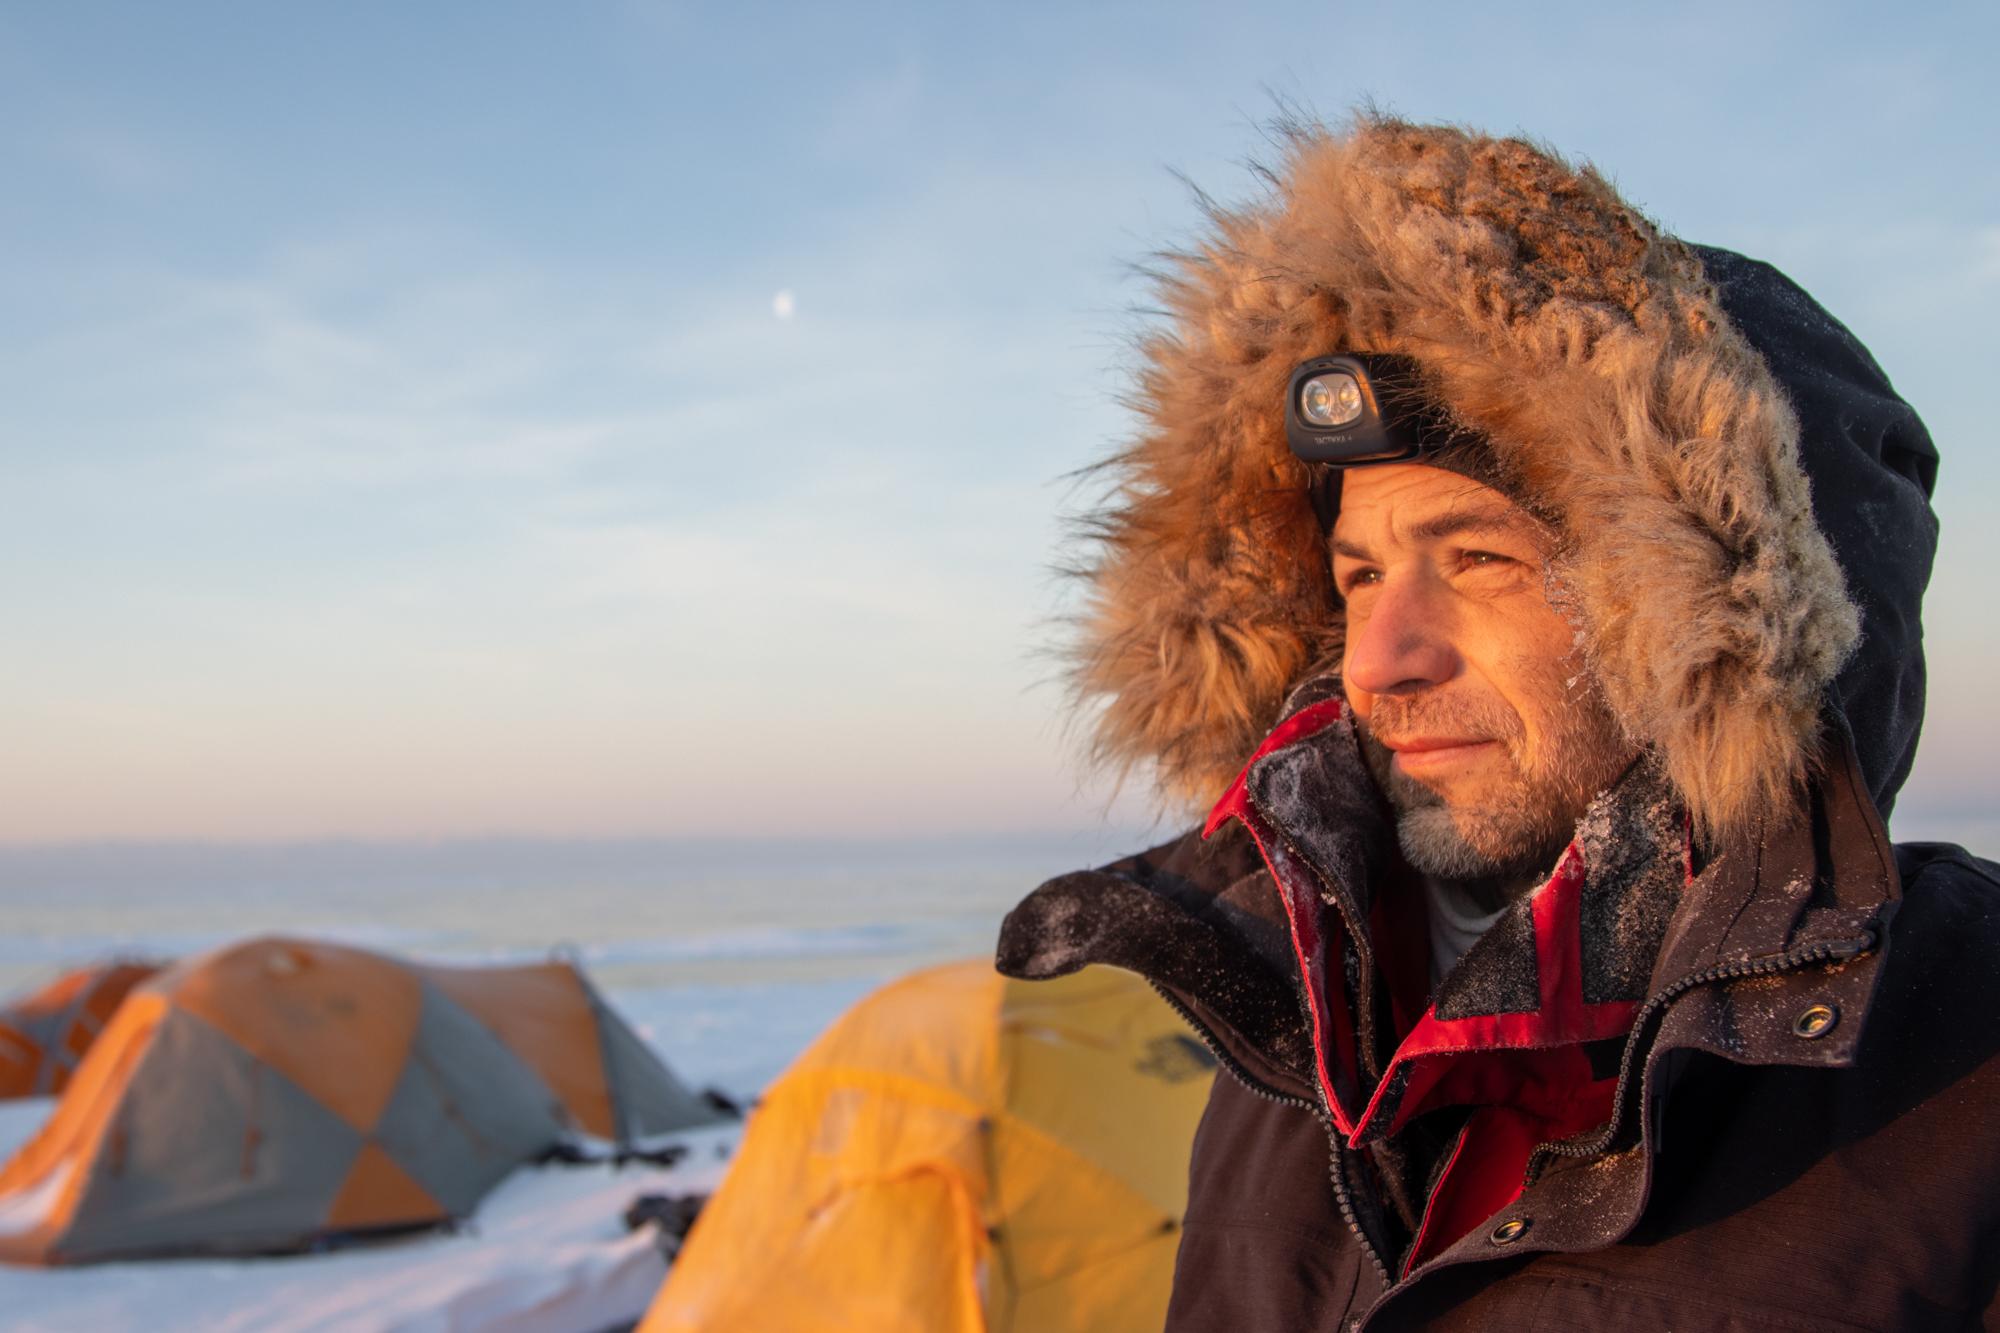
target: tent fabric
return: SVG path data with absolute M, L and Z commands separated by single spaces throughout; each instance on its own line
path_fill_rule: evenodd
M 602 1134 L 629 1122 L 671 1131 L 713 1122 L 720 1114 L 680 1084 L 567 963 L 479 969 L 417 965 L 360 949 L 294 939 L 262 938 L 232 945 L 161 972 L 133 990 L 82 1063 L 46 1127 L 0 1168 L 0 1261 L 58 1263 L 172 1254 L 293 1251 L 353 1234 L 433 1225 L 468 1215 L 502 1177 L 578 1130 Z M 609 1043 L 618 1053 L 618 1071 L 600 1055 Z
M 693 1228 L 640 1333 L 873 1330 L 937 1333 L 1151 1333 L 1163 1324 L 1186 1194 L 1186 1161 L 1213 1075 L 1213 1059 L 1172 1010 L 1135 975 L 1099 966 L 1055 981 L 1029 984 L 1002 978 L 984 958 L 922 971 L 877 990 L 842 1017 L 769 1089 L 752 1116 L 737 1161 Z
M 75 1068 L 131 989 L 160 970 L 157 963 L 134 961 L 119 961 L 72 970 L 37 990 L 0 1006 L 0 1099 L 59 1095 L 67 1086 Z
M 716 1110 L 706 1099 L 682 1085 L 642 1040 L 612 1011 L 579 967 L 562 959 L 541 964 L 506 968 L 429 966 L 423 972 L 448 996 L 499 1036 L 557 1092 L 580 1128 L 598 1137 L 625 1142 L 716 1120 Z M 584 1014 L 591 1015 L 595 1038 L 576 1040 Z

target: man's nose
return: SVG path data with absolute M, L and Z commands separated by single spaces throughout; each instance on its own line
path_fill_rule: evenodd
M 1460 671 L 1460 657 L 1454 645 L 1453 616 L 1442 590 L 1433 586 L 1433 581 L 1419 575 L 1383 583 L 1372 599 L 1365 618 L 1349 617 L 1344 678 L 1350 686 L 1379 696 L 1407 693 L 1445 683 Z

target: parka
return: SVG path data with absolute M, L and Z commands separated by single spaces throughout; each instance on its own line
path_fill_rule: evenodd
M 1211 234 L 1161 275 L 1167 322 L 1144 343 L 1138 439 L 1111 462 L 1111 497 L 1093 518 L 1074 677 L 1104 758 L 1142 766 L 1205 820 L 1159 848 L 1043 884 L 1003 924 L 996 962 L 1010 976 L 1050 978 L 1096 962 L 1144 974 L 1207 1042 L 1223 1068 L 1193 1147 L 1170 1330 L 2000 1328 L 2000 870 L 1955 846 L 1890 843 L 1885 825 L 1914 755 L 1924 706 L 1921 599 L 1935 548 L 1935 450 L 1920 421 L 1855 337 L 1770 265 L 1666 235 L 1593 172 L 1523 141 L 1364 116 L 1342 133 L 1295 125 L 1267 199 L 1211 214 Z M 1441 407 L 1491 442 L 1504 488 L 1559 533 L 1550 591 L 1639 762 L 1592 803 L 1543 885 L 1514 903 L 1435 986 L 1426 973 L 1422 910 L 1340 696 L 1340 610 L 1303 466 L 1287 452 L 1280 404 L 1292 366 L 1340 350 L 1410 357 Z

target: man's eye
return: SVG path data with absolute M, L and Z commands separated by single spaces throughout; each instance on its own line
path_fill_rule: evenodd
M 1493 552 L 1476 550 L 1464 552 L 1463 562 L 1470 567 L 1489 567 L 1516 563 L 1510 557 Z
M 1381 571 L 1370 568 L 1363 568 L 1349 571 L 1339 582 L 1343 595 L 1350 594 L 1358 588 L 1375 585 L 1381 581 Z

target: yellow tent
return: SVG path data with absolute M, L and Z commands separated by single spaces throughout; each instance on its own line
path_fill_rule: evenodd
M 700 1216 L 639 1333 L 866 1330 L 876 1333 L 1152 1333 L 1162 1325 L 1185 1200 L 1187 1152 L 1213 1076 L 1213 1057 L 1139 977 L 1102 967 L 1040 984 L 1009 981 L 979 959 L 915 973 L 865 998 L 825 1033 L 760 1101 L 730 1175 Z

